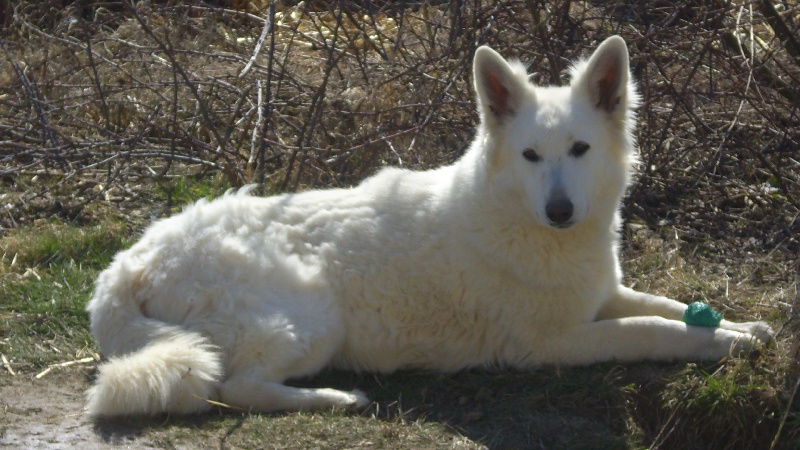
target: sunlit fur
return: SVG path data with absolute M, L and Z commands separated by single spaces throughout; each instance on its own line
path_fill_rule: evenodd
M 636 94 L 629 75 L 627 48 L 618 36 L 604 41 L 589 59 L 576 64 L 569 87 L 540 87 L 530 84 L 520 63 L 510 64 L 486 46 L 476 50 L 474 72 L 481 122 L 470 150 L 455 164 L 424 172 L 387 168 L 352 189 L 321 190 L 263 198 L 252 196 L 244 190 L 190 206 L 180 214 L 154 223 L 131 249 L 121 252 L 100 276 L 90 303 L 91 329 L 108 361 L 101 365 L 95 385 L 89 390 L 87 411 L 94 416 L 107 415 L 199 412 L 211 408 L 210 399 L 246 410 L 271 411 L 363 406 L 369 402 L 363 392 L 287 387 L 286 379 L 310 375 L 330 366 L 361 371 L 389 372 L 406 367 L 449 372 L 472 366 L 526 368 L 544 364 L 579 365 L 611 360 L 718 358 L 743 349 L 770 334 L 769 326 L 760 322 L 739 324 L 723 321 L 719 329 L 688 327 L 681 320 L 685 304 L 623 288 L 617 255 L 620 201 L 632 177 L 636 156 L 633 134 Z M 578 140 L 590 148 L 579 157 L 569 151 Z M 537 162 L 522 157 L 525 149 L 535 150 Z

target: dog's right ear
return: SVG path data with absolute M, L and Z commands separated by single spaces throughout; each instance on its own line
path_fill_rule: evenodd
M 629 82 L 630 78 L 629 69 L 629 56 L 625 41 L 620 36 L 612 36 L 603 41 L 588 60 L 573 69 L 573 87 L 582 91 L 594 106 L 600 110 L 617 117 L 624 117 L 630 106 L 636 104 L 636 97 L 635 90 Z
M 522 81 L 517 70 L 495 51 L 487 46 L 481 46 L 476 50 L 473 67 L 475 88 L 481 112 L 482 120 L 489 125 L 493 125 L 501 123 L 507 118 L 514 115 L 519 107 L 523 92 L 526 88 L 523 75 Z

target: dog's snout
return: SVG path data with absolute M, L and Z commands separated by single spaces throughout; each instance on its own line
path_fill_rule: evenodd
M 574 208 L 572 202 L 567 198 L 563 196 L 557 196 L 547 202 L 545 209 L 546 214 L 551 223 L 557 226 L 564 226 L 568 225 L 573 215 Z

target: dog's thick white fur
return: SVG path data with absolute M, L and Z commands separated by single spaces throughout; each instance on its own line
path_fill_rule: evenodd
M 210 409 L 209 399 L 248 410 L 266 411 L 361 406 L 369 402 L 363 392 L 287 387 L 284 380 L 313 374 L 328 366 L 381 373 L 409 367 L 451 372 L 474 366 L 527 368 L 545 364 L 582 365 L 603 361 L 698 359 L 718 358 L 747 349 L 772 333 L 764 322 L 734 323 L 724 320 L 719 328 L 689 327 L 680 320 L 687 306 L 680 302 L 623 288 L 617 253 L 620 205 L 637 157 L 632 133 L 637 95 L 630 79 L 627 47 L 620 37 L 610 37 L 591 56 L 574 67 L 570 87 L 538 87 L 529 83 L 522 65 L 508 62 L 487 46 L 476 50 L 473 72 L 482 122 L 470 150 L 453 165 L 425 172 L 386 168 L 356 187 L 259 198 L 244 191 L 190 206 L 182 213 L 153 224 L 133 247 L 120 253 L 100 276 L 89 309 L 93 334 L 108 361 L 101 365 L 95 385 L 89 390 L 87 411 L 93 415 L 192 413 Z

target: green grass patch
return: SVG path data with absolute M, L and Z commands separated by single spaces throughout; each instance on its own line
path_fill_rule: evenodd
M 155 193 L 155 199 L 164 201 L 169 209 L 177 211 L 185 205 L 204 198 L 209 199 L 219 197 L 232 187 L 229 181 L 221 174 L 217 174 L 213 176 L 205 177 L 201 180 L 197 180 L 190 176 L 183 176 L 161 180 L 157 183 Z
M 311 379 L 293 380 L 291 385 L 364 390 L 375 403 L 361 411 L 324 411 L 313 413 L 251 414 L 223 411 L 192 417 L 137 418 L 99 423 L 100 435 L 132 440 L 145 435 L 154 445 L 167 448 L 213 442 L 215 446 L 245 448 L 268 446 L 286 448 L 535 448 L 564 449 L 713 448 L 765 448 L 778 435 L 776 449 L 790 449 L 800 438 L 800 399 L 791 396 L 800 371 L 796 364 L 794 324 L 791 320 L 775 345 L 748 356 L 715 363 L 633 364 L 604 363 L 584 368 L 544 368 L 526 371 L 469 370 L 450 375 L 415 371 L 378 376 L 330 370 Z M 53 224 L 10 232 L 0 240 L 0 278 L 0 350 L 18 373 L 32 375 L 53 364 L 93 355 L 95 350 L 84 309 L 95 278 L 117 252 L 131 243 L 129 226 L 112 222 L 84 228 Z M 685 300 L 710 300 L 728 308 L 728 318 L 752 320 L 757 312 L 773 319 L 773 324 L 786 322 L 789 312 L 777 308 L 757 309 L 767 295 L 780 295 L 783 284 L 769 279 L 774 272 L 751 264 L 735 270 L 689 260 L 678 242 L 665 242 L 651 235 L 631 237 L 628 271 L 640 290 L 665 294 Z M 756 279 L 749 274 L 759 271 L 768 275 Z
M 729 360 L 718 366 L 702 367 L 696 364 L 689 364 L 681 371 L 670 378 L 660 395 L 660 408 L 669 417 L 660 424 L 661 434 L 660 444 L 668 448 L 690 440 L 701 448 L 766 448 L 775 437 L 784 414 L 791 420 L 788 434 L 779 439 L 776 448 L 793 448 L 791 442 L 798 443 L 797 422 L 800 414 L 795 405 L 794 412 L 784 410 L 792 407 L 785 391 L 781 390 L 785 382 L 796 378 L 798 374 L 790 359 L 776 355 L 776 349 L 771 349 L 764 354 L 749 358 Z
M 77 264 L 81 267 L 101 267 L 107 265 L 116 252 L 130 243 L 129 234 L 125 224 L 114 222 L 105 222 L 92 227 L 80 228 L 62 224 L 50 224 L 39 227 L 14 230 L 0 240 L 0 256 L 2 260 L 0 267 L 0 273 L 17 272 L 30 269 L 40 270 L 67 264 Z
M 99 270 L 109 263 L 115 252 L 129 244 L 125 225 L 114 223 L 106 223 L 95 227 L 79 228 L 66 225 L 52 224 L 36 228 L 16 230 L 0 239 L 0 280 L 0 341 L 3 345 L 0 349 L 17 371 L 32 371 L 57 362 L 81 358 L 90 354 L 93 346 L 88 329 L 88 318 L 84 309 L 91 292 L 94 280 Z
M 56 362 L 87 356 L 93 346 L 88 330 L 88 319 L 84 310 L 97 270 L 72 263 L 63 263 L 46 270 L 30 271 L 23 276 L 16 274 L 5 274 L 0 293 L 3 301 L 0 305 L 0 339 L 4 344 L 1 349 L 18 371 L 35 370 Z

